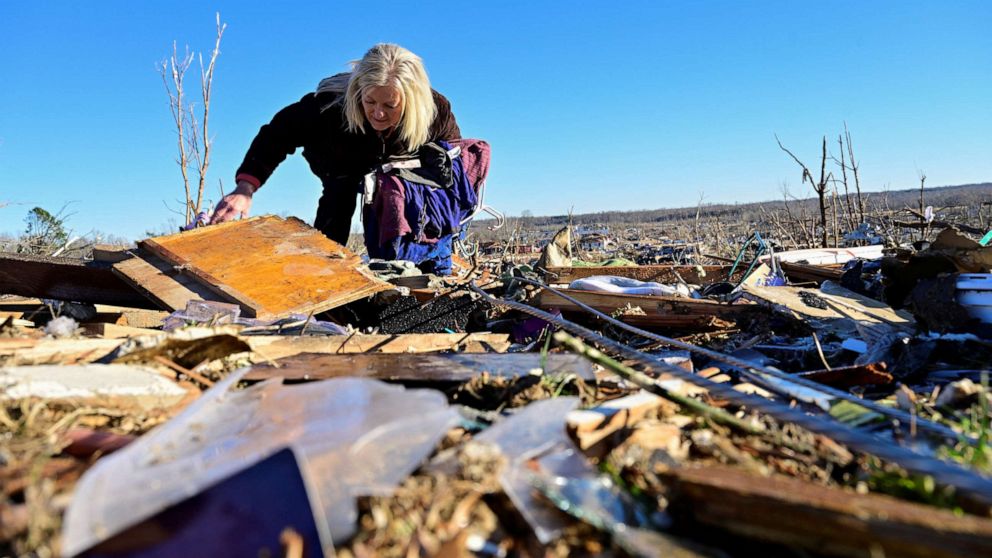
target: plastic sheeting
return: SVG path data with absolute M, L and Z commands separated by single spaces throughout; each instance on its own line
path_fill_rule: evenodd
M 442 436 L 459 418 L 439 391 L 411 390 L 369 379 L 345 378 L 295 385 L 282 385 L 278 378 L 241 390 L 230 389 L 248 372 L 247 368 L 234 373 L 208 391 L 175 418 L 143 436 L 124 449 L 97 462 L 80 480 L 66 516 L 63 534 L 64 555 L 73 556 L 168 507 L 194 495 L 213 484 L 287 446 L 295 450 L 301 463 L 315 517 L 328 550 L 332 540 L 343 540 L 353 534 L 357 515 L 355 497 L 367 494 L 388 494 L 431 453 Z
M 570 474 L 585 474 L 592 470 L 586 459 L 573 455 L 574 445 L 568 437 L 565 427 L 566 415 L 579 406 L 579 399 L 575 397 L 560 397 L 531 403 L 512 416 L 495 424 L 476 438 L 478 442 L 492 444 L 498 447 L 507 459 L 507 465 L 500 476 L 501 485 L 514 506 L 528 523 L 539 542 L 547 544 L 559 537 L 569 522 L 560 511 L 550 506 L 536 494 L 532 485 L 532 472 L 528 469 L 527 462 L 543 455 L 567 452 L 574 458 L 566 461 L 561 468 L 556 468 L 552 473 L 565 474 L 566 465 Z

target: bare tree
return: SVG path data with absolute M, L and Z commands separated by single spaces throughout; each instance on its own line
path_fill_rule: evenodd
M 844 141 L 843 136 L 839 135 L 838 139 L 840 159 L 839 162 L 836 157 L 831 158 L 840 166 L 842 173 L 842 182 L 844 189 L 844 196 L 847 213 L 847 226 L 851 231 L 858 226 L 855 222 L 855 212 L 853 208 L 848 183 L 847 170 L 847 166 L 845 162 L 844 145 Z
M 921 225 L 921 240 L 925 240 L 929 233 L 929 223 L 926 217 L 925 206 L 925 200 L 924 193 L 925 181 L 927 177 L 923 170 L 918 170 L 918 176 L 920 180 L 919 212 L 919 217 Z
M 844 125 L 844 133 L 847 146 L 849 162 L 849 168 L 853 174 L 855 185 L 860 222 L 865 222 L 865 202 L 862 197 L 860 186 L 859 166 L 855 158 L 853 145 L 847 125 L 845 120 Z
M 802 177 L 803 184 L 808 181 L 818 197 L 821 229 L 820 233 L 821 241 L 821 247 L 828 247 L 828 230 L 826 212 L 826 200 L 827 184 L 832 178 L 832 174 L 826 174 L 826 167 L 827 154 L 826 141 L 826 136 L 823 137 L 822 148 L 820 177 L 817 182 L 813 177 L 807 166 L 798 159 L 791 151 L 784 147 L 776 134 L 775 137 L 779 147 L 785 152 L 801 167 L 803 172 Z
M 205 66 L 202 54 L 198 55 L 200 70 L 201 115 L 198 121 L 195 109 L 195 104 L 187 99 L 184 81 L 185 76 L 194 58 L 187 45 L 181 56 L 174 41 L 173 52 L 169 59 L 160 63 L 158 69 L 169 98 L 170 108 L 176 128 L 179 155 L 176 162 L 180 167 L 183 180 L 185 199 L 185 217 L 187 224 L 201 212 L 212 143 L 212 139 L 209 134 L 209 121 L 212 87 L 216 61 L 220 52 L 219 48 L 226 25 L 221 23 L 219 13 L 216 13 L 216 35 L 214 47 L 209 58 L 209 62 Z M 197 177 L 195 192 L 190 183 L 189 167 L 191 163 L 195 166 Z

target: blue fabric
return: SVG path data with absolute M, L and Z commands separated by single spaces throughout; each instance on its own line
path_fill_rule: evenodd
M 370 257 L 391 260 L 406 260 L 415 262 L 424 272 L 450 276 L 453 238 L 463 233 L 459 224 L 471 213 L 477 202 L 477 193 L 463 169 L 461 156 L 452 160 L 453 187 L 445 189 L 436 188 L 402 179 L 404 187 L 404 214 L 412 232 L 382 246 L 379 237 L 378 217 L 370 206 L 365 208 L 363 221 L 366 247 Z M 446 149 L 450 149 L 450 145 L 445 142 L 437 142 Z

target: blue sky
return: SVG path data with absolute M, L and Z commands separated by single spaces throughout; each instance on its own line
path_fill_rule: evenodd
M 236 169 L 259 126 L 377 42 L 396 42 L 423 56 L 435 87 L 450 98 L 464 135 L 490 140 L 494 152 L 487 201 L 514 216 L 528 209 L 536 215 L 694 205 L 702 194 L 706 202 L 745 202 L 779 197 L 782 182 L 805 195 L 797 167 L 775 144 L 774 133 L 812 167 L 824 134 L 834 143 L 846 120 L 853 135 L 866 189 L 912 187 L 922 169 L 932 186 L 992 181 L 992 1 L 650 2 L 294 2 L 0 1 L 0 206 L 0 233 L 20 233 L 27 210 L 37 205 L 53 211 L 72 201 L 70 225 L 78 234 L 96 230 L 137 239 L 181 219 L 166 206 L 177 208 L 182 189 L 166 96 L 154 64 L 168 56 L 173 40 L 205 53 L 212 47 L 215 11 L 228 24 L 216 72 L 211 119 L 214 148 L 207 195 L 216 202 L 219 179 L 230 189 Z M 252 214 L 277 213 L 312 218 L 321 186 L 298 154 L 283 164 L 256 196 Z

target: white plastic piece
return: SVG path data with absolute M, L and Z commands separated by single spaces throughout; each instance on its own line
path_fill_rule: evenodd
M 967 312 L 971 317 L 986 323 L 992 323 L 992 274 L 971 273 L 959 275 L 956 281 L 957 301 Z
M 80 479 L 65 519 L 63 534 L 63 555 L 72 556 L 177 503 L 285 447 L 292 447 L 298 455 L 315 516 L 326 549 L 333 540 L 345 539 L 354 532 L 357 515 L 355 497 L 368 494 L 387 494 L 428 456 L 446 431 L 458 421 L 457 413 L 449 407 L 443 394 L 432 390 L 411 390 L 370 379 L 344 378 L 294 385 L 282 385 L 278 377 L 241 390 L 232 389 L 250 368 L 244 368 L 232 374 L 206 392 L 179 415 L 119 451 L 100 460 Z
M 55 338 L 63 338 L 70 337 L 76 333 L 79 328 L 78 323 L 72 318 L 65 316 L 59 316 L 49 321 L 44 328 L 45 333 Z

